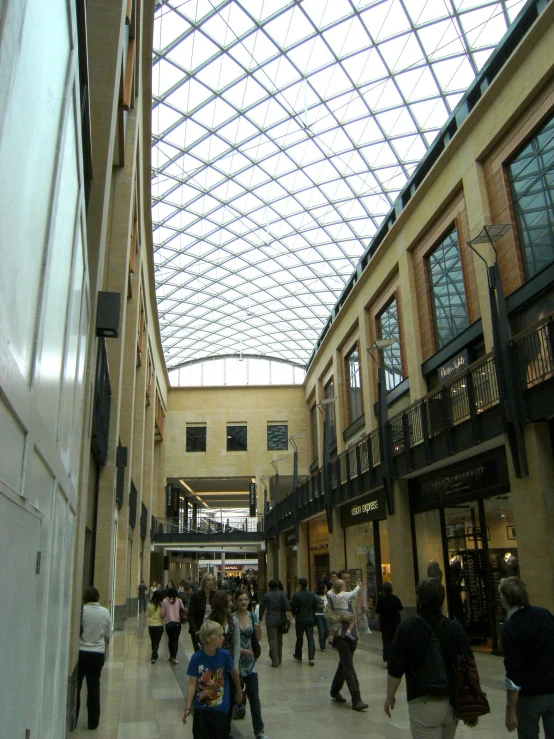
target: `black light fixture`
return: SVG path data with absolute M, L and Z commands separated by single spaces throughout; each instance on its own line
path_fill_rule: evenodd
M 96 337 L 101 338 L 119 338 L 120 305 L 120 301 L 121 297 L 120 293 L 99 291 L 97 299 L 96 326 Z
M 487 270 L 489 299 L 495 359 L 495 367 L 498 384 L 500 404 L 505 432 L 507 436 L 515 473 L 518 478 L 528 475 L 528 465 L 522 423 L 522 416 L 515 378 L 516 374 L 510 342 L 511 333 L 500 270 L 498 263 L 498 254 L 495 242 L 511 230 L 512 223 L 485 225 L 478 235 L 466 243 L 485 265 Z M 494 259 L 492 264 L 474 247 L 479 244 L 486 244 L 492 247 L 494 254 Z

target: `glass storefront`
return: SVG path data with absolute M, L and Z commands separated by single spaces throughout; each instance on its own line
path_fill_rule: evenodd
M 473 647 L 479 650 L 499 652 L 501 648 L 499 641 L 501 626 L 506 616 L 498 595 L 498 584 L 502 577 L 519 574 L 517 543 L 510 493 L 505 490 L 506 484 L 501 467 L 499 475 L 487 476 L 487 464 L 477 462 L 463 470 L 451 470 L 422 484 L 418 497 L 413 501 L 419 508 L 425 505 L 425 484 L 428 491 L 441 492 L 435 508 L 414 513 L 418 576 L 420 580 L 426 577 L 438 577 L 446 587 L 447 595 L 445 610 L 450 617 L 458 619 L 464 626 Z M 459 489 L 464 477 L 472 481 L 466 487 L 474 489 L 474 497 L 465 489 Z

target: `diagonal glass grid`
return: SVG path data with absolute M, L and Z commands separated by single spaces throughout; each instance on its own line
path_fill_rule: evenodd
M 154 25 L 152 143 L 152 205 L 155 275 L 163 347 L 168 368 L 193 360 L 242 352 L 301 364 L 307 361 L 334 304 L 408 178 L 524 3 L 520 0 L 331 0 L 165 0 L 156 12 Z

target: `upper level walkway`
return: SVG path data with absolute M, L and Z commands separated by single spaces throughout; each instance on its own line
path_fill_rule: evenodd
M 361 714 L 351 711 L 350 702 L 338 704 L 329 698 L 329 688 L 338 661 L 333 648 L 324 653 L 317 650 L 314 667 L 309 667 L 306 659 L 300 664 L 292 659 L 294 640 L 294 626 L 284 640 L 282 667 L 272 670 L 267 655 L 267 640 L 262 638 L 262 656 L 258 663 L 261 704 L 266 733 L 272 739 L 304 739 L 311 736 L 321 739 L 361 736 L 371 739 L 409 739 L 410 735 L 404 683 L 400 686 L 392 720 L 383 711 L 386 677 L 380 651 L 380 634 L 376 632 L 363 639 L 354 659 L 364 701 L 369 704 L 369 709 Z M 150 664 L 150 646 L 145 616 L 128 619 L 124 631 L 115 633 L 101 678 L 101 715 L 99 728 L 91 732 L 86 727 L 86 687 L 83 685 L 81 714 L 77 728 L 69 739 L 192 739 L 192 721 L 182 726 L 181 719 L 187 680 L 186 671 L 191 648 L 190 639 L 184 628 L 182 633 L 177 666 L 168 664 L 166 636 L 162 640 L 158 663 Z M 476 654 L 482 685 L 491 704 L 491 714 L 483 718 L 476 729 L 458 728 L 456 739 L 506 739 L 511 736 L 504 727 L 505 703 L 502 659 L 490 655 Z M 233 739 L 250 739 L 253 735 L 248 708 L 246 718 L 233 723 Z
M 151 543 L 166 547 L 187 545 L 196 545 L 200 546 L 209 544 L 230 545 L 239 546 L 257 544 L 265 538 L 264 533 L 262 516 L 224 518 L 220 520 L 206 516 L 199 516 L 196 521 L 189 522 L 178 518 L 168 518 L 164 519 L 152 518 Z

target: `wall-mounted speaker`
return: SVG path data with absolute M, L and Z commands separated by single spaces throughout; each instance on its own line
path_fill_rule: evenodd
M 98 293 L 98 298 L 96 320 L 96 336 L 102 338 L 118 338 L 119 334 L 120 306 L 120 293 L 102 291 Z

